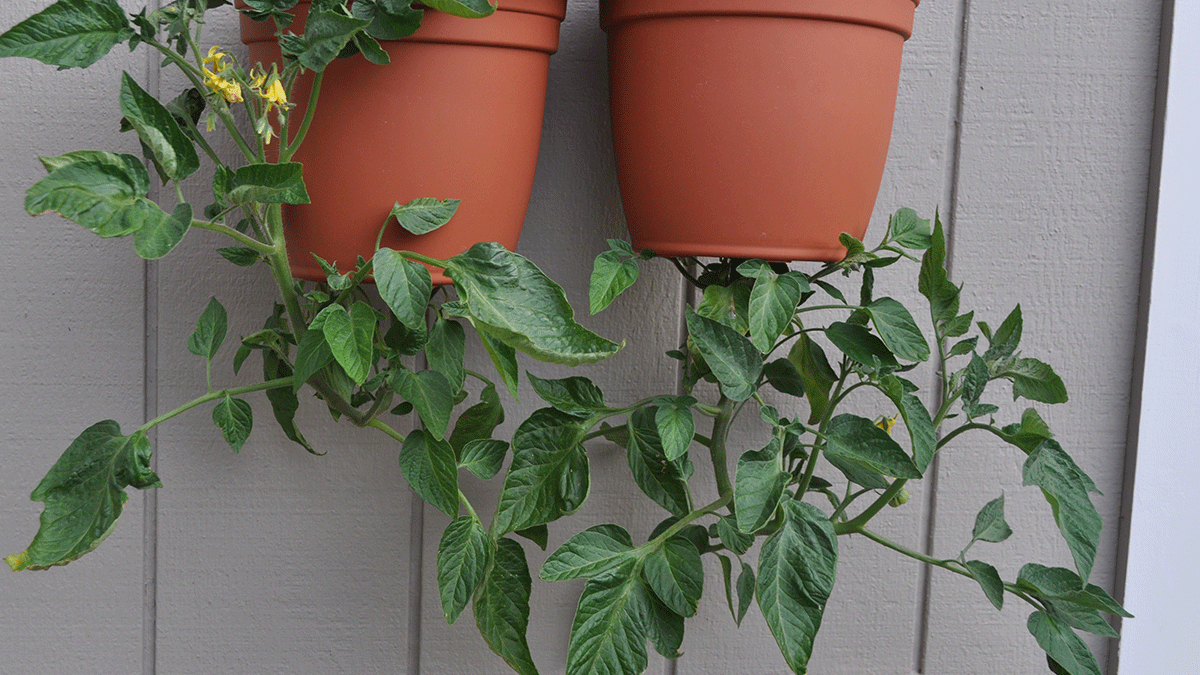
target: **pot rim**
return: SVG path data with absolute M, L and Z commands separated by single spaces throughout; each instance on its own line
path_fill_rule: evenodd
M 642 20 L 707 17 L 711 18 L 764 17 L 821 20 L 858 24 L 896 32 L 906 40 L 912 35 L 913 17 L 920 0 L 600 0 L 600 24 L 605 31 L 611 31 L 625 23 Z

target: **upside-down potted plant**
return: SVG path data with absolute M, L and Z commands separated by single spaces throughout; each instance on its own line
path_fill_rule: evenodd
M 881 182 L 892 129 L 903 43 L 912 33 L 915 0 L 601 0 L 601 23 L 608 34 L 609 86 L 616 166 L 625 214 L 635 248 L 649 248 L 663 255 L 723 256 L 777 260 L 837 260 L 844 253 L 837 238 L 842 231 L 863 238 Z
M 195 398 L 125 433 L 110 419 L 86 427 L 32 492 L 46 506 L 30 546 L 5 558 L 12 570 L 45 569 L 69 563 L 95 548 L 116 526 L 129 488 L 160 488 L 147 431 L 195 408 L 209 409 L 217 429 L 235 452 L 247 442 L 254 419 L 245 397 L 262 391 L 287 437 L 314 453 L 295 419 L 300 391 L 318 395 L 337 421 L 373 428 L 397 442 L 400 470 L 413 491 L 449 517 L 435 561 L 441 608 L 451 624 L 470 608 L 484 640 L 516 673 L 538 672 L 526 637 L 533 580 L 586 579 L 571 628 L 565 672 L 637 674 L 646 669 L 650 647 L 669 658 L 678 654 L 686 624 L 704 595 L 723 595 L 737 622 L 757 603 L 790 669 L 804 674 L 836 579 L 840 538 L 857 535 L 978 584 L 981 601 L 1030 605 L 1029 629 L 1056 674 L 1099 675 L 1097 662 L 1075 631 L 1116 635 L 1102 614 L 1128 615 L 1106 591 L 1089 582 L 1101 526 L 1088 494 L 1096 488 L 1056 440 L 1037 409 L 1001 410 L 996 389 L 1035 403 L 1065 402 L 1066 387 L 1048 364 L 1019 353 L 1024 323 L 1018 306 L 995 327 L 960 306 L 960 289 L 946 277 L 944 229 L 904 208 L 891 217 L 882 243 L 870 249 L 846 233 L 841 258 L 806 273 L 757 259 L 669 259 L 702 295 L 686 316 L 687 338 L 666 353 L 683 364 L 685 394 L 650 392 L 636 402 L 611 402 L 587 377 L 527 378 L 545 405 L 521 421 L 510 438 L 494 437 L 505 412 L 500 389 L 517 394 L 519 351 L 545 362 L 583 366 L 611 356 L 620 346 L 578 325 L 561 289 L 527 259 L 487 241 L 445 258 L 376 244 L 345 273 L 320 259 L 321 282 L 292 278 L 282 206 L 305 204 L 314 186 L 295 156 L 309 126 L 294 119 L 295 69 L 322 71 L 351 43 L 364 43 L 364 24 L 344 20 L 341 34 L 296 34 L 277 64 L 242 64 L 202 41 L 203 15 L 220 0 L 190 0 L 127 16 L 113 0 L 60 0 L 0 35 L 0 56 L 25 56 L 63 67 L 88 67 L 116 44 L 144 45 L 178 66 L 193 86 L 164 105 L 126 74 L 119 85 L 123 121 L 142 141 L 144 158 L 89 149 L 42 159 L 48 175 L 29 189 L 25 205 L 30 214 L 57 213 L 104 237 L 128 237 L 144 259 L 164 256 L 194 227 L 224 234 L 234 243 L 220 252 L 234 264 L 268 264 L 280 296 L 261 331 L 242 338 L 232 358 L 235 370 L 258 361 L 261 382 L 214 389 L 210 371 L 228 332 L 225 308 L 214 298 L 200 316 L 186 348 L 205 361 L 210 377 Z M 935 454 L 978 433 L 996 436 L 1027 456 L 1021 477 L 1044 494 L 1074 563 L 1072 569 L 1027 563 L 1014 579 L 1003 580 L 977 544 L 1007 539 L 1003 494 L 985 503 L 955 558 L 935 559 L 892 539 L 872 522 L 883 509 L 904 507 L 907 483 L 925 475 Z M 618 522 L 571 533 L 538 570 L 529 570 L 526 546 L 547 546 L 550 526 L 563 529 L 590 494 L 589 448 L 598 444 L 622 446 L 633 478 L 628 497 L 661 510 L 661 524 L 642 542 Z M 593 314 L 612 303 L 655 255 L 616 240 L 595 261 L 588 300 Z M 197 208 L 181 197 L 168 209 L 147 198 L 152 173 L 175 185 L 199 171 L 198 147 L 216 164 L 211 206 Z M 454 218 L 456 203 L 420 198 L 390 210 L 385 224 L 417 234 L 438 229 Z M 908 264 L 924 307 L 916 314 L 875 285 L 875 269 Z M 213 152 L 199 121 L 225 127 L 245 152 L 233 163 Z M 461 472 L 502 483 L 496 504 L 473 503 L 459 486 Z M 467 323 L 496 365 L 496 376 L 467 371 Z M 739 418 L 759 426 L 766 442 L 741 448 L 730 431 Z M 907 373 L 933 360 L 938 373 L 938 391 L 922 393 Z M 848 412 L 849 402 L 866 391 L 885 403 L 874 418 Z M 724 589 L 704 589 L 705 565 L 720 565 Z M 454 289 L 435 289 L 430 267 L 444 272 Z M 355 16 L 344 3 L 320 4 L 341 19 Z M 275 135 L 291 139 L 273 157 L 264 150 Z M 273 21 L 268 0 L 247 3 Z M 420 353 L 428 368 L 406 366 Z M 255 132 L 242 138 L 239 121 Z

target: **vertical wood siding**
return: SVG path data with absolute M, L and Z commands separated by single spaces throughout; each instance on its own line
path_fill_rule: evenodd
M 110 673 L 505 673 L 467 617 L 447 628 L 435 588 L 434 559 L 445 516 L 417 504 L 400 476 L 394 442 L 334 425 L 316 400 L 302 405 L 302 428 L 326 456 L 310 456 L 272 429 L 270 408 L 256 399 L 254 435 L 239 455 L 231 454 L 204 411 L 195 411 L 159 429 L 156 462 L 164 484 L 143 519 L 143 494 L 134 494 L 113 537 L 83 561 L 44 574 L 0 574 L 0 667 L 15 672 Z M 1107 523 L 1093 577 L 1113 588 L 1154 96 L 1160 8 L 1157 1 L 925 0 L 906 50 L 892 149 L 868 241 L 879 238 L 888 213 L 901 205 L 942 214 L 950 235 L 952 279 L 965 285 L 964 304 L 994 325 L 1021 301 L 1027 327 L 1024 351 L 1055 365 L 1072 392 L 1070 404 L 1042 410 L 1061 440 L 1104 491 L 1095 501 Z M 121 69 L 167 95 L 181 86 L 144 54 L 115 51 L 93 70 L 62 73 L 32 61 L 0 60 L 0 252 L 0 309 L 0 544 L 16 552 L 33 536 L 40 507 L 25 497 L 65 446 L 91 422 L 112 417 L 128 430 L 142 423 L 145 405 L 167 411 L 204 387 L 203 362 L 186 352 L 186 338 L 211 294 L 230 310 L 230 337 L 256 331 L 274 299 L 265 271 L 234 268 L 211 252 L 215 236 L 195 231 L 172 256 L 148 265 L 135 257 L 127 240 L 105 241 L 52 216 L 32 220 L 23 211 L 23 192 L 42 175 L 36 157 L 85 148 L 135 150 L 132 138 L 116 135 L 115 83 Z M 924 673 L 945 675 L 1043 672 L 1045 660 L 1024 627 L 1026 612 L 1014 601 L 997 613 L 973 584 L 953 575 L 932 573 L 865 540 L 848 540 L 811 670 L 822 675 Z M 520 249 L 560 282 L 576 307 L 585 308 L 591 258 L 624 232 L 608 129 L 604 39 L 593 0 L 573 0 L 552 67 L 538 176 Z M 977 508 L 1004 492 L 1014 538 L 976 551 L 1011 578 L 1022 559 L 1070 565 L 1041 496 L 1021 485 L 1021 458 L 992 442 L 976 440 L 947 449 L 906 508 L 889 512 L 883 526 L 907 545 L 950 557 L 967 541 Z M 674 390 L 680 374 L 662 352 L 677 345 L 687 294 L 673 272 L 661 264 L 604 314 L 580 320 L 608 337 L 629 341 L 624 352 L 591 373 L 613 403 Z M 652 654 L 649 673 L 672 675 L 787 672 L 756 607 L 735 634 L 713 564 L 699 616 L 688 623 L 683 658 L 672 663 Z M 643 538 L 659 519 L 644 498 L 627 494 L 623 451 L 599 445 L 589 453 L 596 481 L 574 528 L 615 520 Z M 578 584 L 536 585 L 530 643 L 543 673 L 562 672 Z M 230 12 L 207 26 L 207 42 L 241 49 Z M 8 28 L 49 0 L 0 2 L 0 27 Z M 477 505 L 495 503 L 494 487 L 472 482 L 464 487 Z M 525 391 L 504 429 L 538 405 L 532 391 Z M 567 371 L 523 362 L 541 377 L 564 376 Z M 481 372 L 492 368 L 480 350 L 467 357 Z M 215 385 L 239 383 L 222 364 Z M 758 436 L 748 427 L 738 436 L 752 449 Z M 551 549 L 570 533 L 551 527 Z M 532 566 L 547 554 L 527 545 Z M 1108 648 L 1092 642 L 1103 663 Z

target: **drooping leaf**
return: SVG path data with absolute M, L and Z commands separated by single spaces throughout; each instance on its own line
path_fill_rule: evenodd
M 631 286 L 637 279 L 639 271 L 636 259 L 622 259 L 622 255 L 613 249 L 599 254 L 595 260 L 593 272 L 589 284 L 589 313 L 593 315 L 604 309 L 622 292 Z
M 893 298 L 878 298 L 866 310 L 870 316 L 882 341 L 896 357 L 910 361 L 924 361 L 929 357 L 930 351 L 927 341 L 911 315 L 903 305 Z
M 96 62 L 115 46 L 134 36 L 135 32 L 131 27 L 123 9 L 116 0 L 59 0 L 47 8 L 19 23 L 0 36 L 0 57 L 18 56 L 32 58 L 61 69 L 74 67 L 85 68 Z
M 426 329 L 425 312 L 432 290 L 432 279 L 428 270 L 424 265 L 405 258 L 395 251 L 387 248 L 380 248 L 374 255 L 374 275 L 381 297 L 399 320 L 409 330 L 424 333 Z
M 460 467 L 466 469 L 481 479 L 488 480 L 494 477 L 501 469 L 510 445 L 505 441 L 487 438 L 472 440 L 463 447 L 461 453 Z
M 376 324 L 378 317 L 376 311 L 363 301 L 356 301 L 348 311 L 340 305 L 329 305 L 322 329 L 333 356 L 355 383 L 361 385 L 366 381 L 374 361 L 374 337 Z
M 647 583 L 656 596 L 674 612 L 687 618 L 695 614 L 703 589 L 704 571 L 699 552 L 685 536 L 677 535 L 663 542 L 662 546 L 650 552 L 644 562 L 643 572 Z
M 591 527 L 571 537 L 548 557 L 538 576 L 547 581 L 559 581 L 578 578 L 592 578 L 613 570 L 630 561 L 636 556 L 630 535 L 618 525 L 604 524 Z
M 443 532 L 437 552 L 437 578 L 443 613 L 448 624 L 453 624 L 470 601 L 476 590 L 484 581 L 488 563 L 491 558 L 494 544 L 478 520 L 470 516 L 463 516 L 452 521 Z
M 426 354 L 430 368 L 443 374 L 455 393 L 463 389 L 466 374 L 464 365 L 466 334 L 459 322 L 439 317 L 430 332 L 426 350 Z
M 429 433 L 440 439 L 445 437 L 454 404 L 454 396 L 446 377 L 439 372 L 431 370 L 413 371 L 406 369 L 397 370 L 392 379 L 391 385 L 396 392 L 407 401 L 412 403 Z
M 31 500 L 45 503 L 37 533 L 26 551 L 6 557 L 6 561 L 13 570 L 40 569 L 66 564 L 91 551 L 111 533 L 128 497 L 125 488 L 130 486 L 141 489 L 161 486 L 158 476 L 150 469 L 151 450 L 145 434 L 139 431 L 128 437 L 122 436 L 117 422 L 107 420 L 91 426 L 72 442 L 31 494 Z
M 712 370 L 727 397 L 735 401 L 747 400 L 757 389 L 757 383 L 762 374 L 763 362 L 761 353 L 747 338 L 733 329 L 718 322 L 700 315 L 689 307 L 686 316 L 688 331 L 698 350 Z
M 659 654 L 668 659 L 678 658 L 682 655 L 679 651 L 684 635 L 684 618 L 670 609 L 652 593 L 648 593 L 648 597 L 650 605 L 648 628 L 649 640 Z
M 170 217 L 163 219 L 152 218 L 147 220 L 141 228 L 134 232 L 134 240 L 135 252 L 144 259 L 158 259 L 164 257 L 181 241 L 191 226 L 193 215 L 192 206 L 187 203 L 181 203 L 175 208 Z M 254 259 L 251 264 L 259 257 L 254 253 Z
M 754 601 L 756 586 L 756 577 L 753 569 L 748 563 L 742 562 L 742 569 L 737 581 L 736 586 L 738 597 L 738 605 L 737 612 L 735 616 L 735 622 L 740 626 L 750 606 Z
M 833 322 L 825 330 L 826 336 L 838 349 L 855 361 L 870 368 L 876 363 L 882 366 L 896 367 L 898 364 L 895 357 L 880 338 L 871 333 L 867 327 L 860 325 L 841 322 Z
M 533 263 L 495 243 L 480 243 L 448 260 L 445 272 L 452 279 L 459 294 L 461 306 L 479 332 L 542 361 L 571 365 L 595 362 L 616 353 L 621 346 L 599 336 L 575 322 L 574 313 L 561 288 L 542 273 Z
M 977 514 L 972 534 L 973 540 L 992 542 L 1002 542 L 1012 534 L 1012 530 L 1005 520 L 1004 515 L 1004 495 L 1002 494 L 984 506 Z
M 412 7 L 410 2 L 398 2 L 394 0 L 372 0 L 355 2 L 351 7 L 352 14 L 357 18 L 371 21 L 364 31 L 376 40 L 400 40 L 412 34 L 419 28 L 423 14 L 422 10 Z
M 1093 584 L 1086 584 L 1074 571 L 1058 567 L 1047 567 L 1034 563 L 1029 563 L 1022 567 L 1018 575 L 1017 584 L 1044 598 L 1050 598 L 1128 618 L 1133 617 L 1104 590 Z
M 739 458 L 735 475 L 735 505 L 737 529 L 745 533 L 754 533 L 767 524 L 777 510 L 791 476 L 783 470 L 780 440 L 775 436 L 767 446 L 757 451 L 748 451 Z
M 162 170 L 171 179 L 182 180 L 199 169 L 199 159 L 192 141 L 184 132 L 173 115 L 155 98 L 143 89 L 127 73 L 123 73 L 119 99 L 122 113 L 144 143 L 152 152 Z
M 459 510 L 459 495 L 457 477 L 457 463 L 453 450 L 446 441 L 422 429 L 415 429 L 406 436 L 399 458 L 402 474 L 411 487 L 427 502 L 453 518 L 457 518 Z
M 449 441 L 456 452 L 462 454 L 464 463 L 467 459 L 464 454 L 466 446 L 473 442 L 489 439 L 493 431 L 504 419 L 504 412 L 493 384 L 487 383 L 480 395 L 480 402 L 470 407 L 460 415 L 451 434 Z
M 293 393 L 297 392 L 308 380 L 328 365 L 334 361 L 332 350 L 326 339 L 323 327 L 327 316 L 341 306 L 332 305 L 320 311 L 311 321 L 308 328 L 298 344 L 293 385 Z
M 212 415 L 213 422 L 220 428 L 224 438 L 234 452 L 239 452 L 251 432 L 253 419 L 251 406 L 243 400 L 226 395 L 214 408 Z
M 1068 394 L 1065 386 L 1061 379 L 1048 364 L 1032 358 L 1021 358 L 1015 360 L 1000 372 L 999 376 L 1012 380 L 1014 400 L 1021 397 L 1050 404 L 1065 403 L 1068 399 Z
M 251 202 L 270 203 L 305 204 L 310 203 L 310 199 L 303 181 L 301 164 L 293 162 L 276 164 L 250 164 L 237 169 L 231 178 L 225 198 L 232 204 L 247 204 Z
M 921 473 L 911 458 L 891 436 L 868 419 L 849 414 L 834 416 L 827 429 L 826 456 L 854 462 L 886 476 L 901 478 L 921 478 Z
M 932 460 L 937 448 L 936 430 L 928 410 L 918 397 L 912 393 L 917 387 L 911 383 L 892 374 L 880 380 L 881 388 L 896 406 L 910 435 L 914 463 L 922 475 Z
M 820 510 L 809 504 L 789 499 L 785 504 L 783 521 L 780 528 L 766 539 L 761 549 L 756 593 L 759 605 L 788 665 L 799 675 L 805 675 L 816 634 L 819 629 L 826 603 L 834 585 L 838 552 L 837 538 L 830 521 Z
M 980 586 L 988 599 L 998 610 L 1002 609 L 1004 594 L 1003 582 L 997 570 L 990 564 L 976 560 L 972 560 L 965 563 L 968 570 L 972 577 Z
M 1041 611 L 1034 611 L 1027 620 L 1027 628 L 1050 658 L 1054 660 L 1062 670 L 1070 675 L 1102 675 L 1098 664 L 1087 645 L 1064 623 Z
M 787 358 L 795 367 L 803 383 L 804 394 L 808 401 L 810 409 L 808 424 L 815 424 L 823 418 L 828 407 L 830 393 L 834 384 L 838 379 L 830 366 L 822 348 L 805 333 L 801 333 L 797 338 Z
M 628 426 L 627 458 L 635 483 L 649 498 L 674 515 L 682 516 L 690 510 L 686 483 L 675 464 L 667 461 L 653 416 L 644 408 L 631 415 Z
M 191 353 L 209 360 L 213 359 L 224 341 L 227 331 L 228 318 L 226 310 L 216 298 L 212 297 L 199 318 L 195 329 L 188 339 L 188 348 Z
M 662 445 L 665 456 L 668 461 L 674 461 L 686 454 L 695 434 L 695 422 L 690 406 L 697 401 L 690 397 L 678 397 L 671 400 L 658 407 L 655 416 L 655 422 Z
M 519 426 L 513 437 L 513 459 L 505 478 L 493 524 L 493 532 L 505 533 L 549 522 L 578 509 L 586 498 L 589 488 L 587 455 L 581 444 L 584 432 L 579 419 L 551 408 L 544 408 L 536 411 Z
M 780 275 L 771 270 L 769 266 L 761 261 L 751 261 L 739 266 L 738 271 L 747 276 L 756 277 L 749 301 L 749 325 L 751 341 L 763 353 L 769 352 L 792 318 L 802 294 L 809 291 L 809 285 L 804 276 L 797 272 L 788 272 Z
M 727 516 L 721 516 L 716 523 L 717 534 L 723 546 L 739 556 L 745 554 L 753 544 L 754 536 L 737 528 L 736 519 Z
M 542 379 L 527 371 L 527 375 L 537 395 L 558 410 L 571 415 L 586 416 L 598 411 L 608 410 L 601 390 L 592 382 L 586 378 L 577 376 L 559 379 Z
M 801 397 L 805 396 L 804 381 L 794 364 L 786 358 L 780 358 L 764 364 L 763 371 L 767 382 L 778 391 L 796 397 Z
M 100 237 L 117 237 L 129 235 L 150 224 L 157 224 L 170 218 L 159 206 L 145 197 L 149 188 L 149 177 L 139 160 L 132 156 L 95 152 L 74 153 L 42 162 L 55 167 L 48 176 L 29 188 L 26 194 L 25 206 L 28 213 L 34 216 L 54 212 L 85 227 Z M 69 161 L 62 165 L 54 160 Z
M 312 454 L 319 454 L 301 433 L 295 422 L 295 415 L 299 408 L 299 402 L 296 394 L 289 386 L 266 390 L 266 395 L 272 407 L 274 417 L 287 437 L 303 447 Z M 272 350 L 264 350 L 263 355 L 263 369 L 264 379 L 268 380 L 292 376 L 293 372 L 292 367 Z
M 415 235 L 422 235 L 433 231 L 448 223 L 459 207 L 461 200 L 455 199 L 440 200 L 433 198 L 419 198 L 403 205 L 397 203 L 389 213 L 389 217 L 394 217 L 403 229 Z
M 636 571 L 633 562 L 602 576 L 588 581 L 580 598 L 572 626 L 567 656 L 566 675 L 641 675 L 648 665 L 647 643 L 651 608 L 649 593 Z
M 484 333 L 478 333 L 481 342 L 505 385 L 514 400 L 519 400 L 518 393 L 519 368 L 516 358 L 516 353 L 514 348 Z
M 1101 519 L 1088 496 L 1088 492 L 1099 492 L 1090 478 L 1054 440 L 1045 440 L 1033 450 L 1023 466 L 1023 481 L 1025 485 L 1038 486 L 1049 503 L 1061 533 L 1071 552 L 1081 579 L 1086 580 L 1090 574 L 1097 550 L 1101 528 Z
M 529 540 L 539 547 L 541 550 L 545 551 L 547 547 L 549 539 L 549 529 L 547 525 L 542 524 L 514 531 L 516 535 Z
M 532 581 L 523 549 L 517 542 L 503 537 L 497 540 L 493 561 L 475 598 L 474 613 L 477 625 L 489 647 L 520 675 L 538 675 L 530 653 L 526 636 L 530 609 L 529 604 Z

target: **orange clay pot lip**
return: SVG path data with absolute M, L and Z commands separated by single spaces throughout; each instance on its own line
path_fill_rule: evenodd
M 896 32 L 906 39 L 912 35 L 913 9 L 921 0 L 601 0 L 601 25 L 607 32 L 627 22 L 652 19 L 699 17 L 769 17 L 828 20 L 866 25 Z

